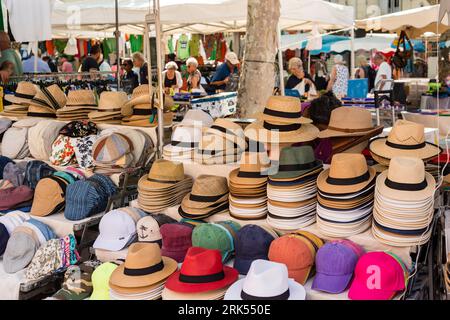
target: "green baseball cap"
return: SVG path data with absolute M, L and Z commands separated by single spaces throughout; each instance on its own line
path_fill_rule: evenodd
M 89 300 L 110 300 L 109 287 L 109 280 L 113 271 L 118 267 L 115 263 L 107 262 L 96 268 L 92 275 L 93 292 Z
M 287 147 L 282 149 L 280 154 L 279 167 L 278 171 L 275 175 L 271 175 L 270 178 L 279 179 L 289 179 L 299 177 L 309 172 L 317 169 L 322 167 L 322 161 L 316 160 L 312 146 L 302 146 L 300 147 Z
M 199 225 L 194 228 L 192 235 L 192 246 L 197 247 L 201 247 L 207 249 L 216 249 L 222 252 L 222 260 L 225 264 L 232 256 L 234 252 L 234 240 L 232 235 L 228 229 L 221 224 L 211 223 L 205 223 Z

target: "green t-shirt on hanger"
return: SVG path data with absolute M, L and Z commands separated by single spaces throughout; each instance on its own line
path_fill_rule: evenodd
M 143 36 L 141 35 L 130 35 L 130 39 L 129 39 L 131 47 L 131 52 L 133 53 L 138 52 L 142 52 L 143 50 Z
M 189 58 L 190 57 L 189 44 L 189 38 L 186 34 L 182 34 L 179 38 L 177 44 L 177 52 L 176 52 L 178 59 L 183 61 Z

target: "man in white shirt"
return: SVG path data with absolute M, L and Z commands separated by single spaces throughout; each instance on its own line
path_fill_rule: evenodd
M 392 80 L 392 69 L 390 65 L 385 61 L 384 56 L 380 53 L 376 53 L 373 60 L 374 64 L 378 66 L 379 67 L 377 73 L 375 80 L 374 86 L 375 90 L 388 90 L 389 86 L 382 80 Z

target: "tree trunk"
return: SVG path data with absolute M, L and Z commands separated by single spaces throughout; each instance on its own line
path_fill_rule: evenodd
M 280 16 L 280 0 L 248 0 L 247 28 L 245 45 L 244 62 L 241 74 L 238 93 L 238 116 L 242 118 L 253 118 L 257 113 L 262 111 L 267 100 L 272 94 L 274 88 L 275 74 L 275 59 L 277 51 L 277 27 Z

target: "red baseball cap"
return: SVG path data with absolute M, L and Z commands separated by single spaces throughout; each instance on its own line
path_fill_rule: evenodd
M 217 290 L 228 287 L 238 279 L 238 272 L 236 269 L 229 267 L 223 265 L 221 252 L 218 250 L 213 250 L 196 247 L 191 247 L 188 251 L 181 269 L 170 276 L 164 286 L 171 291 L 182 293 L 197 293 Z

